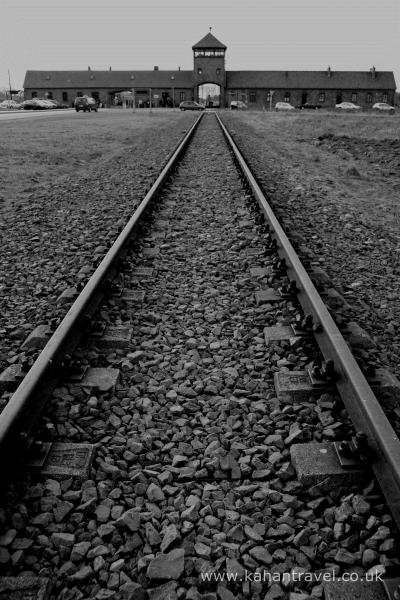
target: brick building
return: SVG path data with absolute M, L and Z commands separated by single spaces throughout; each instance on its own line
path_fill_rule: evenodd
M 25 98 L 47 97 L 72 105 L 74 97 L 86 94 L 96 98 L 106 106 L 112 106 L 121 102 L 125 92 L 133 91 L 136 106 L 147 106 L 151 95 L 154 106 L 167 106 L 178 105 L 181 101 L 193 99 L 215 107 L 229 106 L 232 100 L 241 100 L 247 103 L 249 108 L 267 108 L 279 101 L 289 102 L 294 106 L 310 102 L 329 108 L 342 101 L 350 101 L 368 109 L 376 102 L 394 103 L 396 85 L 392 71 L 377 71 L 374 67 L 367 71 L 334 71 L 329 68 L 325 71 L 225 71 L 226 46 L 209 33 L 193 46 L 193 70 L 160 70 L 156 67 L 149 71 L 94 71 L 89 68 L 85 71 L 27 71 L 24 84 Z

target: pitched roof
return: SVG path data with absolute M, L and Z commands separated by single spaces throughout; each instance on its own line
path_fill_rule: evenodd
M 227 77 L 227 88 L 261 88 L 272 89 L 276 88 L 285 89 L 383 89 L 396 89 L 396 85 L 392 71 L 376 71 L 373 78 L 370 71 L 332 71 L 328 77 L 328 71 L 229 71 L 226 73 Z
M 193 46 L 192 47 L 193 51 L 195 49 L 217 49 L 217 48 L 226 50 L 227 47 L 223 44 L 214 36 L 210 33 L 209 33 L 201 39 L 198 43 Z
M 34 88 L 45 89 L 62 88 L 66 89 L 71 88 L 90 88 L 95 90 L 98 88 L 115 88 L 115 90 L 138 88 L 160 87 L 165 88 L 177 87 L 184 88 L 192 88 L 193 71 L 188 71 L 176 70 L 166 71 L 162 70 L 138 71 L 95 71 L 91 70 L 83 71 L 38 71 L 28 70 L 25 75 L 24 88 L 29 89 Z

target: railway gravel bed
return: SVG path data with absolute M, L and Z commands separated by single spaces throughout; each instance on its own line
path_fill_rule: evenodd
M 57 303 L 57 298 L 67 288 L 86 281 L 104 254 L 105 250 L 113 241 L 155 179 L 185 130 L 193 121 L 193 116 L 180 115 L 174 117 L 171 123 L 158 122 L 156 116 L 153 126 L 139 131 L 133 128 L 130 134 L 130 147 L 127 146 L 128 125 L 121 140 L 119 156 L 115 150 L 117 142 L 112 138 L 113 153 L 108 159 L 106 150 L 94 165 L 91 151 L 88 155 L 86 167 L 81 148 L 77 153 L 80 158 L 75 174 L 62 176 L 36 185 L 33 177 L 31 185 L 34 189 L 5 203 L 1 210 L 0 236 L 2 241 L 0 264 L 0 371 L 13 363 L 32 359 L 32 352 L 22 352 L 20 346 L 29 333 L 38 325 L 61 319 L 68 307 Z M 76 123 L 63 119 L 63 127 L 72 131 L 71 136 L 79 136 Z M 34 130 L 30 139 L 28 131 L 24 144 L 34 147 L 36 134 Z M 107 129 L 102 120 L 98 125 L 106 137 Z M 29 170 L 29 154 L 16 159 L 26 161 Z M 47 132 L 50 144 L 52 135 Z M 60 150 L 57 146 L 57 162 Z
M 366 359 L 377 365 L 385 366 L 400 378 L 399 294 L 400 252 L 398 193 L 400 184 L 398 169 L 399 160 L 397 120 L 365 118 L 358 121 L 349 117 L 348 121 L 337 116 L 319 118 L 315 115 L 315 126 L 312 132 L 312 121 L 301 124 L 301 118 L 295 123 L 281 121 L 283 133 L 278 140 L 277 124 L 257 116 L 254 120 L 226 114 L 223 120 L 234 133 L 234 137 L 258 179 L 261 186 L 274 207 L 281 210 L 280 218 L 286 225 L 289 237 L 294 233 L 300 234 L 318 262 L 327 271 L 336 289 L 342 293 L 353 309 L 355 318 L 376 341 L 378 351 L 370 351 Z M 380 127 L 385 132 L 392 131 L 392 137 L 381 138 Z M 399 420 L 400 414 L 394 414 L 394 418 Z
M 97 452 L 90 479 L 85 481 L 21 478 L 5 490 L 0 503 L 0 561 L 4 575 L 39 575 L 54 580 L 53 598 L 58 600 L 111 599 L 230 600 L 234 598 L 272 600 L 322 598 L 322 585 L 306 574 L 382 572 L 397 563 L 398 540 L 392 517 L 372 480 L 361 489 L 334 489 L 324 493 L 317 487 L 306 489 L 297 482 L 290 458 L 290 446 L 298 441 L 343 439 L 352 430 L 342 405 L 330 394 L 285 405 L 278 401 L 273 384 L 274 372 L 302 370 L 316 351 L 306 342 L 264 344 L 264 326 L 289 323 L 298 308 L 293 301 L 257 305 L 254 292 L 271 282 L 268 276 L 252 276 L 251 267 L 269 268 L 274 257 L 264 256 L 262 226 L 256 223 L 255 215 L 213 116 L 205 116 L 162 201 L 137 243 L 133 267 L 155 268 L 154 276 L 136 278 L 134 272 L 124 274 L 126 288 L 143 290 L 146 298 L 131 309 L 116 297 L 103 304 L 98 316 L 108 324 L 130 326 L 133 330 L 131 347 L 102 349 L 88 339 L 74 354 L 90 366 L 119 368 L 120 380 L 112 391 L 92 393 L 76 384 L 61 382 L 54 392 L 40 427 L 59 441 L 96 443 Z

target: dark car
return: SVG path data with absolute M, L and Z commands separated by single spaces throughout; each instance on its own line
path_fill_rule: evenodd
M 97 103 L 95 99 L 87 96 L 81 96 L 83 97 L 79 97 L 75 98 L 74 103 L 75 110 L 78 112 L 81 110 L 84 112 L 89 112 L 93 111 L 97 112 L 98 108 L 98 107 Z
M 196 102 L 192 101 L 184 101 L 179 104 L 180 111 L 181 110 L 205 110 L 204 106 Z
M 323 108 L 320 105 L 308 102 L 297 106 L 296 108 L 300 109 L 301 110 L 307 110 L 307 109 L 311 110 L 315 110 Z

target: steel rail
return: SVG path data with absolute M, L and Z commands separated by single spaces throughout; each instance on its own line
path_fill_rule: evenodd
M 357 431 L 362 431 L 367 435 L 368 445 L 372 451 L 370 464 L 379 483 L 398 526 L 400 527 L 400 441 L 358 365 L 348 346 L 296 253 L 235 142 L 217 114 L 217 119 L 243 173 L 265 217 L 271 228 L 271 232 L 278 245 L 277 253 L 286 260 L 288 277 L 296 282 L 298 290 L 297 297 L 306 314 L 311 314 L 315 322 L 321 324 L 321 332 L 314 334 L 325 360 L 334 359 L 335 370 L 338 375 L 336 386 Z
M 127 253 L 127 247 L 144 214 L 172 171 L 202 118 L 202 113 L 179 142 L 162 171 L 106 254 L 30 369 L 0 415 L 0 447 L 2 452 L 12 444 L 16 445 L 20 439 L 21 433 L 28 434 L 32 428 L 40 409 L 44 405 L 57 380 L 57 370 L 63 357 L 76 346 L 82 334 L 80 330 L 85 318 L 93 315 L 105 292 L 105 282 L 114 276 L 117 271 L 116 262 Z M 2 467 L 7 466 L 2 460 Z

